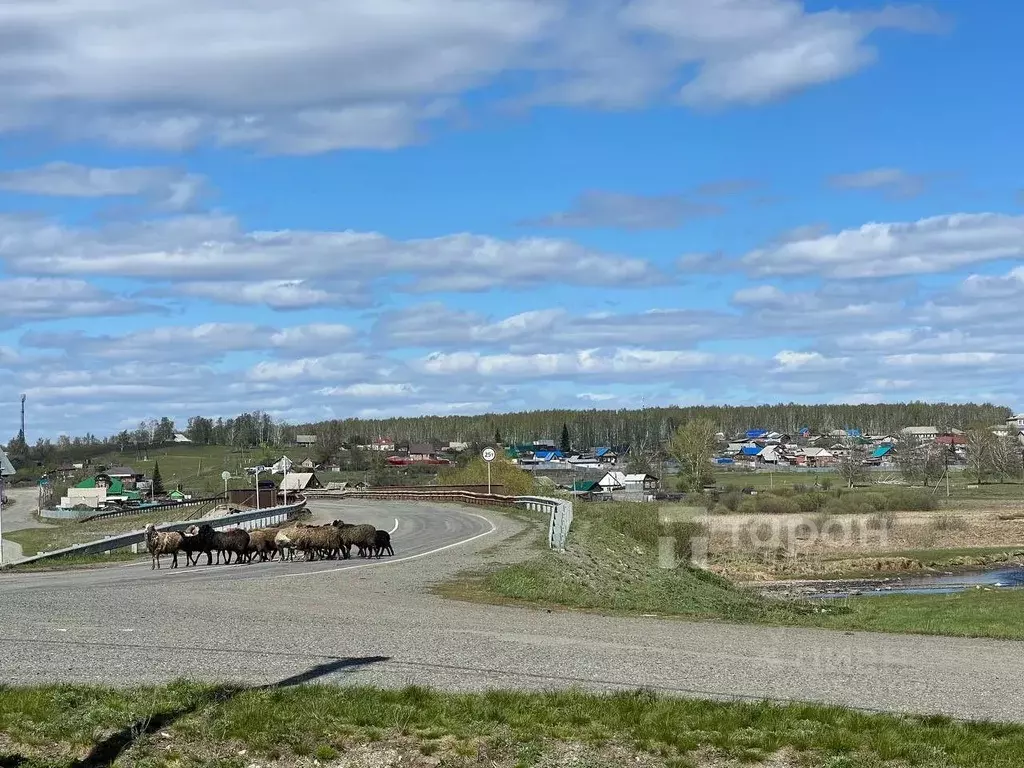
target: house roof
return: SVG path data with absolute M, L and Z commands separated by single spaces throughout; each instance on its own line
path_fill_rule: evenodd
M 563 453 L 559 450 L 543 451 L 545 450 L 537 450 L 534 455 L 537 459 L 544 460 L 549 460 L 557 458 L 563 458 Z
M 633 473 L 631 474 L 626 474 L 625 479 L 625 483 L 641 483 L 648 479 L 657 481 L 658 478 L 648 473 Z
M 809 447 L 804 449 L 804 455 L 808 457 L 817 457 L 824 458 L 831 457 L 832 453 L 828 449 L 815 447 Z
M 139 474 L 135 472 L 135 470 L 130 467 L 124 466 L 119 467 L 113 467 L 104 472 L 112 478 L 117 477 L 133 477 Z
M 281 480 L 280 490 L 305 490 L 315 478 L 315 473 L 291 473 Z
M 316 435 L 296 435 L 295 439 L 297 443 L 298 442 L 308 443 L 312 443 L 316 442 Z
M 741 454 L 748 456 L 755 456 L 759 454 L 761 450 L 761 448 L 754 446 L 743 446 L 741 450 Z
M 881 458 L 885 456 L 890 453 L 893 449 L 892 445 L 887 444 L 879 446 L 874 450 L 872 454 L 872 458 Z
M 572 492 L 588 493 L 600 488 L 598 481 L 588 480 L 578 480 L 574 482 Z
M 428 455 L 436 453 L 434 446 L 428 443 L 411 443 L 409 446 L 409 454 L 424 454 Z
M 125 491 L 121 480 L 111 476 L 111 483 L 108 489 L 108 495 L 124 495 Z M 93 476 L 83 480 L 75 486 L 77 488 L 88 489 L 97 487 L 97 476 Z M 110 473 L 102 473 L 109 475 Z

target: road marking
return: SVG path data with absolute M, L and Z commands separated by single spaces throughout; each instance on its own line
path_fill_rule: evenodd
M 305 577 L 340 571 L 379 566 L 408 561 L 447 550 L 454 547 L 463 545 L 492 533 L 496 531 L 496 526 L 489 520 L 481 515 L 465 512 L 464 514 L 482 519 L 490 525 L 490 530 L 463 540 L 421 553 L 404 557 L 349 566 L 342 566 L 336 568 L 279 575 L 266 577 L 270 579 L 297 577 Z
M 389 535 L 394 533 L 398 530 L 399 526 L 399 520 L 396 516 L 395 520 L 395 524 L 393 528 L 389 531 Z

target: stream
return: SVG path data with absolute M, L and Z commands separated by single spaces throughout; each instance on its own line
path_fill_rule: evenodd
M 768 589 L 770 593 L 810 599 L 823 599 L 896 595 L 951 594 L 970 589 L 1012 589 L 1024 587 L 1024 568 L 1017 566 L 1004 567 L 997 569 L 971 572 L 895 577 L 884 579 L 868 579 L 801 582 Z

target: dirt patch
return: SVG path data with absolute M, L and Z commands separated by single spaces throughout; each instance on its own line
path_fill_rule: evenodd
M 710 516 L 703 518 L 710 529 L 709 569 L 735 580 L 751 581 L 801 577 L 823 577 L 855 574 L 914 572 L 937 568 L 982 567 L 995 564 L 1024 562 L 1024 511 L 1019 504 L 976 509 L 832 516 L 820 515 L 744 515 Z

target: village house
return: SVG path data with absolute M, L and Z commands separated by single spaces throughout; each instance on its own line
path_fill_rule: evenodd
M 295 445 L 303 447 L 310 447 L 316 444 L 317 440 L 316 435 L 296 435 L 295 440 Z
M 136 472 L 133 468 L 124 466 L 118 467 L 110 467 L 104 474 L 112 479 L 120 481 L 124 488 L 129 490 L 133 490 L 138 487 L 138 483 L 145 478 L 144 473 Z

